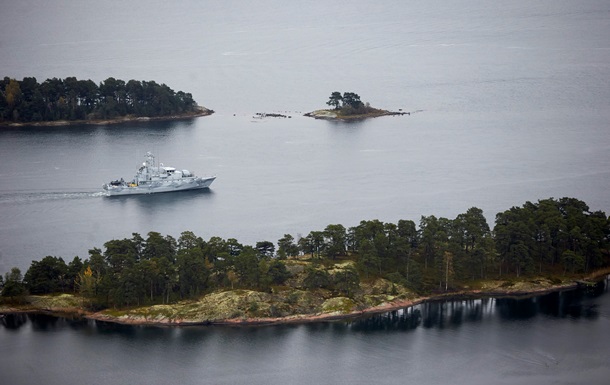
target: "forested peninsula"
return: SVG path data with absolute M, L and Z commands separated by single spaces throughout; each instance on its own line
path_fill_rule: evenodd
M 159 84 L 154 81 L 120 80 L 111 77 L 97 84 L 91 80 L 79 80 L 74 77 L 69 77 L 64 79 L 52 78 L 39 83 L 35 77 L 26 77 L 20 81 L 6 77 L 0 81 L 0 126 L 17 126 L 26 125 L 51 126 L 77 124 L 112 124 L 130 121 L 181 119 L 208 115 L 214 112 L 199 105 L 194 101 L 191 94 L 180 91 L 176 92 L 164 84 Z
M 286 233 L 276 244 L 263 240 L 253 245 L 243 245 L 233 238 L 212 237 L 206 241 L 189 231 L 183 232 L 178 239 L 151 231 L 145 238 L 135 232 L 130 238 L 110 240 L 104 244 L 104 249 L 92 248 L 87 259 L 76 257 L 67 264 L 61 257 L 49 256 L 33 262 L 24 276 L 17 267 L 0 277 L 0 312 L 40 311 L 76 313 L 94 319 L 121 323 L 186 325 L 191 324 L 241 324 L 303 322 L 343 318 L 407 307 L 430 299 L 520 295 L 571 288 L 610 273 L 610 220 L 602 210 L 592 212 L 584 202 L 574 198 L 551 198 L 509 209 L 496 215 L 494 229 L 490 228 L 481 210 L 474 207 L 452 219 L 422 215 L 418 226 L 410 219 L 387 224 L 378 220 L 364 220 L 354 227 L 332 224 L 297 239 Z

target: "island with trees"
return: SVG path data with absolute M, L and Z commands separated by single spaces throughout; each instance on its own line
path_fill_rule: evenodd
M 360 120 L 368 118 L 383 116 L 410 115 L 410 112 L 404 112 L 400 111 L 396 112 L 370 107 L 369 103 L 363 103 L 359 95 L 353 92 L 344 92 L 343 94 L 334 90 L 331 94 L 326 104 L 334 108 L 330 109 L 324 109 L 318 110 L 304 114 L 306 116 L 318 119 L 337 120 Z
M 235 239 L 212 237 L 207 241 L 187 230 L 177 238 L 151 231 L 145 238 L 135 232 L 130 238 L 110 240 L 104 244 L 104 249 L 92 248 L 87 259 L 76 257 L 67 264 L 61 257 L 49 256 L 33 262 L 24 275 L 17 267 L 0 277 L 0 313 L 38 311 L 77 313 L 93 319 L 122 323 L 175 325 L 225 323 L 242 324 L 316 321 L 349 317 L 407 307 L 430 299 L 521 295 L 572 288 L 610 274 L 610 219 L 601 211 L 592 212 L 584 202 L 571 197 L 527 202 L 520 207 L 513 207 L 496 215 L 494 229 L 490 228 L 481 210 L 474 207 L 452 219 L 422 215 L 418 225 L 410 219 L 388 224 L 378 220 L 364 220 L 349 229 L 335 223 L 298 239 L 287 233 L 276 244 L 263 240 L 253 245 L 243 245 Z
M 97 84 L 91 80 L 79 80 L 73 76 L 64 79 L 52 78 L 39 83 L 35 77 L 26 77 L 20 81 L 6 77 L 0 81 L 0 126 L 36 125 L 41 126 L 83 124 L 110 124 L 130 121 L 182 119 L 210 115 L 213 111 L 200 106 L 194 101 L 191 94 L 180 91 L 176 92 L 164 84 L 159 84 L 154 81 L 122 80 L 111 77 Z

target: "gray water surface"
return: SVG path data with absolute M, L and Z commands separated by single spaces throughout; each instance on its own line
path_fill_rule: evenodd
M 286 233 L 299 236 L 335 223 L 354 227 L 360 220 L 378 219 L 389 222 L 429 215 L 452 218 L 474 206 L 482 208 L 492 226 L 496 213 L 533 200 L 571 196 L 587 202 L 593 210 L 610 210 L 610 43 L 610 6 L 607 1 L 563 2 L 556 1 L 493 3 L 482 1 L 358 1 L 349 3 L 317 1 L 296 5 L 280 1 L 211 3 L 196 1 L 67 2 L 26 0 L 4 4 L 0 13 L 0 66 L 4 76 L 45 78 L 74 76 L 99 82 L 107 78 L 153 80 L 193 94 L 196 101 L 216 111 L 214 115 L 187 122 L 148 123 L 95 127 L 2 129 L 0 137 L 0 272 L 16 266 L 25 271 L 31 260 L 50 255 L 71 259 L 111 239 L 156 231 L 176 237 L 187 229 L 205 238 L 219 236 L 250 244 L 263 240 L 276 241 Z M 164 163 L 218 177 L 209 192 L 107 199 L 101 196 L 101 185 L 116 178 L 131 178 L 146 151 L 154 151 Z M 312 120 L 301 114 L 324 106 L 331 91 L 354 91 L 373 106 L 415 112 L 409 116 L 380 118 L 349 124 Z M 292 118 L 253 119 L 255 112 L 280 112 Z

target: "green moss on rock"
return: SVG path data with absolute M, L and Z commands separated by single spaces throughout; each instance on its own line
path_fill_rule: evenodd
M 347 314 L 356 310 L 357 306 L 355 302 L 351 299 L 346 297 L 334 297 L 325 301 L 322 305 L 322 312 L 327 313 L 332 313 Z

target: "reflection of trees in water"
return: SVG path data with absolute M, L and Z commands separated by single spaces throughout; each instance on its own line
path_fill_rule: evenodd
M 525 298 L 491 298 L 470 300 L 442 301 L 431 301 L 412 307 L 356 320 L 349 324 L 351 329 L 359 331 L 410 330 L 416 329 L 420 325 L 426 328 L 455 328 L 466 322 L 482 322 L 485 318 L 496 317 L 507 320 L 530 319 L 540 314 L 553 317 L 592 318 L 598 317 L 599 313 L 594 299 L 608 291 L 606 281 L 602 281 L 595 286 Z
M 48 330 L 55 329 L 58 325 L 60 318 L 44 314 L 34 314 L 28 314 L 29 321 L 31 322 L 33 330 L 45 331 Z
M 449 327 L 458 327 L 464 322 L 478 322 L 482 320 L 485 313 L 490 311 L 490 307 L 491 299 L 477 299 L 475 300 L 452 301 L 432 302 L 423 304 L 423 326 L 427 328 L 436 327 L 442 328 Z
M 422 318 L 421 311 L 418 306 L 376 315 L 351 322 L 351 329 L 358 331 L 371 331 L 394 330 L 412 330 L 418 327 L 421 323 Z
M 352 330 L 374 331 L 379 330 L 412 330 L 420 326 L 427 328 L 438 327 L 438 328 L 453 327 L 458 327 L 464 322 L 476 322 L 481 320 L 486 312 L 491 311 L 490 303 L 492 299 L 478 299 L 476 300 L 452 301 L 441 301 L 429 302 L 408 308 L 372 316 L 357 320 L 351 323 Z
M 0 325 L 6 328 L 16 330 L 29 323 L 31 324 L 33 331 L 46 331 L 66 327 L 77 329 L 89 326 L 91 322 L 85 318 L 77 316 L 71 317 L 59 317 L 52 315 L 41 313 L 14 313 L 12 314 L 7 314 L 1 317 L 0 318 Z
M 90 322 L 89 320 L 80 316 L 70 316 L 58 317 L 54 315 L 39 313 L 28 314 L 28 320 L 31 322 L 33 331 L 45 331 L 62 328 L 69 327 L 73 329 L 78 329 L 89 326 Z
M 602 281 L 594 285 L 578 289 L 551 293 L 535 297 L 521 298 L 497 298 L 496 303 L 498 313 L 501 318 L 510 320 L 515 319 L 525 319 L 532 318 L 539 314 L 554 317 L 565 318 L 563 317 L 581 318 L 596 318 L 599 314 L 596 305 L 593 300 L 607 291 L 606 281 Z
M 18 313 L 16 314 L 7 314 L 0 318 L 0 324 L 7 329 L 12 330 L 16 330 L 18 329 L 27 323 L 27 314 Z
M 417 307 L 410 307 L 412 308 L 403 309 L 373 316 L 355 321 L 351 324 L 352 330 L 367 331 L 394 330 L 412 330 L 416 328 L 421 324 L 422 318 L 421 310 Z

